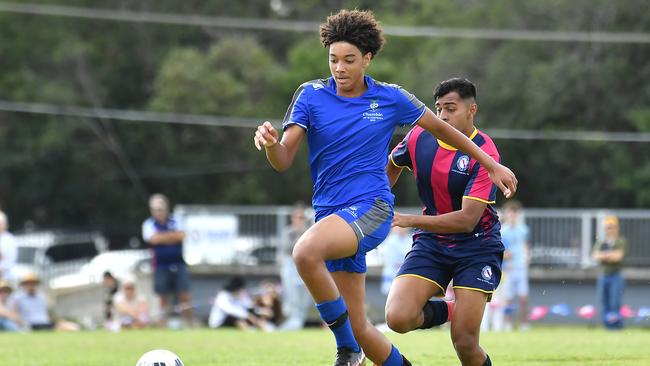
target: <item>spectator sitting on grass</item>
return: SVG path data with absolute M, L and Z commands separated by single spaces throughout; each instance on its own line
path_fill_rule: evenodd
M 30 330 L 49 330 L 72 331 L 80 329 L 77 324 L 63 320 L 53 321 L 48 313 L 48 303 L 45 295 L 38 288 L 40 281 L 38 277 L 35 273 L 30 272 L 22 278 L 20 284 L 22 289 L 12 296 L 9 301 L 11 309 L 17 313 L 24 324 L 25 329 Z
M 20 324 L 22 323 L 18 314 L 10 309 L 7 304 L 9 297 L 12 292 L 12 288 L 8 281 L 4 280 L 0 280 L 0 331 L 10 331 L 14 332 L 20 330 Z
M 118 292 L 119 288 L 119 283 L 109 270 L 103 273 L 103 282 L 102 280 L 104 311 L 104 316 L 105 328 L 110 329 L 114 319 L 114 295 Z
M 284 315 L 282 311 L 283 307 L 280 293 L 278 290 L 279 284 L 272 281 L 264 281 L 259 285 L 260 293 L 255 298 L 254 304 L 255 306 L 255 313 L 259 315 L 268 322 L 271 327 L 276 327 L 283 323 L 284 319 Z
M 132 277 L 128 277 L 123 280 L 122 286 L 122 290 L 115 295 L 114 300 L 115 317 L 119 322 L 121 328 L 131 328 L 138 329 L 146 327 L 149 323 L 150 318 L 149 311 L 149 306 L 146 300 L 143 296 L 137 294 L 135 281 Z
M 248 330 L 258 328 L 267 330 L 269 327 L 267 322 L 260 316 L 255 313 L 254 308 L 254 304 L 245 287 L 245 281 L 241 276 L 236 276 L 231 278 L 221 291 L 217 295 L 210 313 L 208 325 L 212 328 L 227 327 L 236 327 L 243 330 Z

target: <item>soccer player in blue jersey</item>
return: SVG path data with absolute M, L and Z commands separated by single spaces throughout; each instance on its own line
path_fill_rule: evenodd
M 485 306 L 500 281 L 504 247 L 501 241 L 499 219 L 493 206 L 496 198 L 496 187 L 489 177 L 489 170 L 480 162 L 469 156 L 463 147 L 459 150 L 438 139 L 420 126 L 415 126 L 392 152 L 386 170 L 392 187 L 405 167 L 413 171 L 421 201 L 424 207 L 422 215 L 405 215 L 395 212 L 393 226 L 416 228 L 413 245 L 392 285 L 386 305 L 386 319 L 390 328 L 400 333 L 437 326 L 451 320 L 451 336 L 454 347 L 463 366 L 490 366 L 491 360 L 479 345 L 480 326 Z M 495 161 L 499 161 L 499 155 L 495 145 L 489 137 L 474 126 L 474 117 L 477 111 L 475 86 L 467 79 L 455 78 L 443 82 L 434 90 L 435 105 L 438 117 L 468 137 Z M 452 279 L 455 298 L 455 304 L 439 301 L 428 301 L 435 296 L 444 296 L 445 290 Z
M 327 48 L 331 77 L 302 84 L 295 93 L 284 119 L 282 141 L 269 121 L 259 125 L 253 141 L 258 149 L 264 147 L 268 161 L 275 170 L 284 171 L 290 167 L 303 139 L 307 137 L 312 178 L 314 183 L 313 206 L 316 212 L 316 223 L 301 236 L 292 252 L 298 271 L 310 292 L 323 319 L 334 333 L 338 351 L 334 366 L 356 366 L 365 364 L 365 353 L 374 363 L 389 366 L 410 365 L 388 339 L 367 321 L 365 311 L 365 254 L 385 239 L 391 227 L 394 197 L 390 191 L 385 171 L 389 143 L 396 126 L 418 124 L 448 143 L 466 151 L 491 173 L 492 178 L 508 196 L 516 191 L 516 179 L 513 173 L 485 153 L 461 133 L 438 118 L 414 96 L 398 86 L 377 81 L 366 75 L 365 71 L 384 43 L 382 32 L 371 11 L 342 10 L 330 16 L 320 28 L 321 43 Z

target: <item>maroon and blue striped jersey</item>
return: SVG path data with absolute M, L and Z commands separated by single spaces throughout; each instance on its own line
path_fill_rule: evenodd
M 497 186 L 490 179 L 487 170 L 467 154 L 437 139 L 431 134 L 419 126 L 415 126 L 393 150 L 390 155 L 390 159 L 395 166 L 412 170 L 415 178 L 420 198 L 423 205 L 423 214 L 434 216 L 460 210 L 463 199 L 471 199 L 486 203 L 487 207 L 477 225 L 471 233 L 442 234 L 430 233 L 423 230 L 416 230 L 416 234 L 433 234 L 439 242 L 450 244 L 468 240 L 500 240 L 500 226 L 497 213 L 492 205 L 495 203 Z M 498 162 L 500 158 L 496 147 L 491 138 L 476 128 L 469 138 L 479 147 Z

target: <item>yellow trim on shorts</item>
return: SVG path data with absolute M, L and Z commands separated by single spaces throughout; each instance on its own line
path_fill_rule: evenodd
M 483 203 L 490 204 L 495 204 L 495 201 L 490 201 L 482 199 L 477 197 L 469 196 L 464 196 L 461 198 L 465 199 L 469 199 L 478 201 Z
M 490 291 L 484 290 L 479 288 L 475 288 L 462 286 L 452 286 L 453 289 L 457 289 L 455 288 L 462 289 L 471 290 L 481 292 L 487 295 L 487 302 L 490 302 L 494 293 L 494 290 Z
M 389 159 L 395 167 L 402 169 L 405 168 L 409 170 L 409 171 L 413 171 L 412 170 L 410 167 L 406 166 L 401 166 L 396 164 L 393 158 L 392 154 L 393 153 L 389 154 Z
M 445 289 L 439 284 L 435 281 L 425 277 L 415 274 L 403 274 L 396 277 L 396 278 L 409 276 L 410 277 L 415 277 L 432 283 L 439 287 L 442 292 L 442 296 L 435 296 L 438 297 L 444 297 L 445 295 Z

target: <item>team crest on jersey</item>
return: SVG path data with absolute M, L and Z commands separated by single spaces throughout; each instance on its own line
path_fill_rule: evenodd
M 486 280 L 490 280 L 491 279 L 493 274 L 491 266 L 487 265 L 481 270 L 482 277 Z
M 384 115 L 380 112 L 379 106 L 378 99 L 372 99 L 370 104 L 369 106 L 369 110 L 363 113 L 363 119 L 367 120 L 370 122 L 376 122 L 381 121 L 384 119 Z
M 464 155 L 457 160 L 457 169 L 461 172 L 465 172 L 467 171 L 469 167 L 470 159 L 468 156 Z

